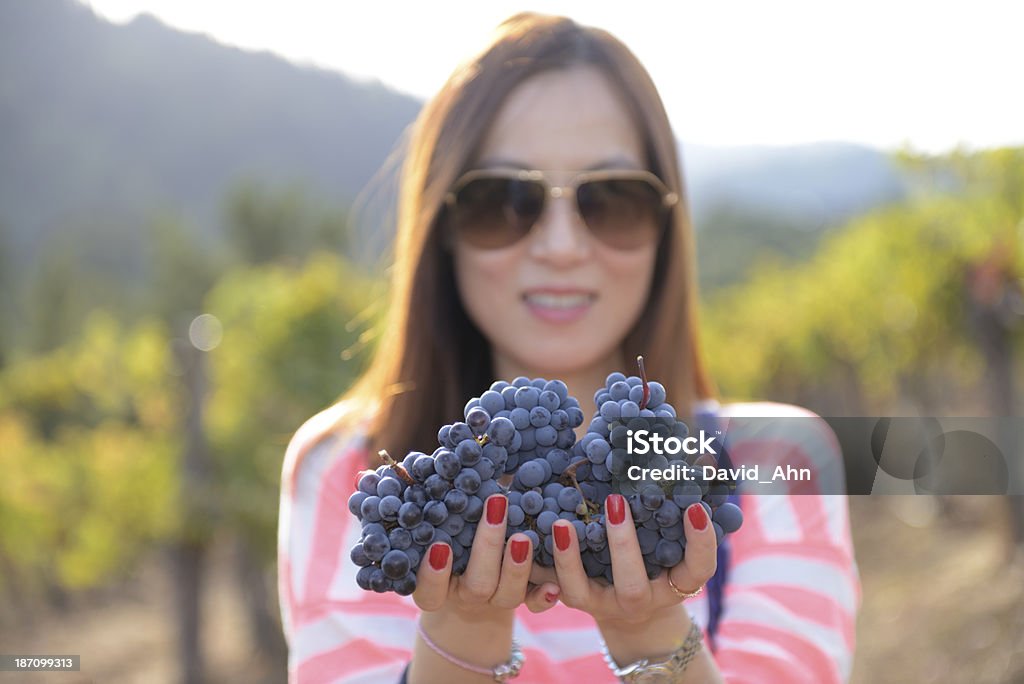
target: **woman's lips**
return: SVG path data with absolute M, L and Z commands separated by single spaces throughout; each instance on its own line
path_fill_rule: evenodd
M 529 311 L 538 318 L 548 323 L 568 323 L 576 321 L 585 315 L 596 299 L 596 293 L 579 290 L 533 290 L 523 294 L 522 298 Z

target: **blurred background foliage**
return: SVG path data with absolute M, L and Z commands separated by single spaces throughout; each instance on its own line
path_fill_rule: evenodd
M 283 450 L 295 428 L 346 390 L 367 359 L 385 302 L 388 217 L 359 194 L 368 182 L 388 200 L 386 181 L 372 181 L 420 104 L 381 87 L 217 45 L 205 38 L 171 31 L 148 16 L 115 28 L 69 0 L 0 4 L 0 135 L 10 144 L 0 161 L 0 626 L 14 635 L 48 609 L 60 615 L 134 585 L 147 562 L 166 569 L 176 593 L 165 609 L 176 627 L 181 680 L 203 680 L 202 586 L 217 548 L 232 548 L 229 574 L 266 681 L 280 681 L 284 658 L 274 584 L 278 488 Z M 713 150 L 684 148 L 697 228 L 705 350 L 724 399 L 796 402 L 824 415 L 932 414 L 1016 415 L 1024 304 L 1024 147 L 925 155 L 824 145 L 749 153 L 733 164 L 723 151 L 712 175 L 704 161 Z M 51 52 L 32 47 L 45 30 L 67 38 Z M 132 92 L 136 116 L 123 112 L 120 92 Z M 152 63 L 160 49 L 189 57 Z M 163 74 L 158 87 L 141 77 L 152 70 Z

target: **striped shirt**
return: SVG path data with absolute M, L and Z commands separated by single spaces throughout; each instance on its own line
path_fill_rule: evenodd
M 841 495 L 739 495 L 745 524 L 729 538 L 731 550 L 717 631 L 712 641 L 705 632 L 705 643 L 727 683 L 827 684 L 849 680 L 855 637 L 855 619 L 861 596 L 849 525 L 847 499 Z M 329 430 L 338 416 L 337 406 L 315 416 L 298 430 L 288 447 L 283 466 L 278 546 L 279 592 L 284 629 L 289 648 L 289 682 L 300 683 L 391 684 L 398 681 L 412 654 L 418 609 L 410 597 L 364 591 L 355 584 L 356 568 L 348 552 L 359 539 L 360 525 L 346 505 L 355 488 L 355 475 L 369 463 L 363 439 L 339 436 Z M 527 657 L 519 681 L 543 684 L 617 681 L 599 654 L 600 634 L 590 616 L 560 603 L 538 615 L 521 606 L 515 613 L 514 633 Z M 825 422 L 801 408 L 775 403 L 725 405 L 718 414 L 723 421 L 732 416 L 809 416 L 795 431 L 790 422 L 785 434 L 764 434 L 764 429 L 748 438 L 735 429 L 728 434 L 733 465 L 813 464 L 818 477 L 844 477 L 837 440 Z M 696 623 L 705 631 L 710 619 L 707 595 L 703 594 L 685 602 Z M 826 491 L 843 491 L 831 483 Z

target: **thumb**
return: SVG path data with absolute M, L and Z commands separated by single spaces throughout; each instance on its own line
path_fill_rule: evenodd
M 541 613 L 555 606 L 558 602 L 560 594 L 560 587 L 553 582 L 543 582 L 528 591 L 524 602 L 532 613 Z

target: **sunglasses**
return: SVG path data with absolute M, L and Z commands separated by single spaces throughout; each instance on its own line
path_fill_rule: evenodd
M 648 171 L 614 169 L 582 172 L 573 176 L 567 185 L 553 185 L 542 170 L 479 169 L 470 171 L 459 178 L 446 196 L 449 226 L 455 237 L 476 248 L 497 249 L 510 246 L 522 240 L 540 220 L 550 198 L 558 198 L 572 194 L 578 215 L 596 239 L 615 249 L 628 250 L 650 245 L 659 239 L 669 212 L 680 200 L 657 176 Z

